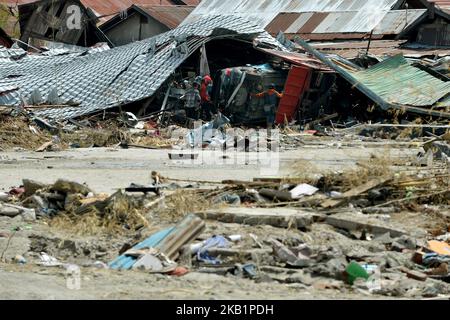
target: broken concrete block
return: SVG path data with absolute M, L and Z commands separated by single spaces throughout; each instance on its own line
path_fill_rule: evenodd
M 297 256 L 280 242 L 274 239 L 269 240 L 271 241 L 273 248 L 274 254 L 283 262 L 294 262 L 297 260 Z
M 366 214 L 392 214 L 396 212 L 398 210 L 394 207 L 368 207 L 370 208 L 366 208 L 362 209 L 362 212 Z
M 347 263 L 346 259 L 342 258 L 336 258 L 332 259 L 325 263 L 319 263 L 314 265 L 309 268 L 309 271 L 315 276 L 320 276 L 337 279 L 338 280 L 342 280 L 346 277 L 344 275 L 348 263 Z
M 405 235 L 395 239 L 395 240 L 392 244 L 392 250 L 401 252 L 406 249 L 409 250 L 415 250 L 417 246 L 417 240 L 412 238 Z
M 252 225 L 269 225 L 277 227 L 285 228 L 289 226 L 295 226 L 300 229 L 308 228 L 315 221 L 320 219 L 322 215 L 294 209 L 278 208 L 276 210 L 268 208 L 260 208 L 256 209 L 248 208 L 223 208 L 219 209 L 211 210 L 196 214 L 207 219 L 228 223 L 234 223 Z
M 349 215 L 338 215 L 327 217 L 325 221 L 328 224 L 340 229 L 349 230 L 364 230 L 369 233 L 376 235 L 382 234 L 389 233 L 391 237 L 399 237 L 406 234 L 406 232 L 402 230 L 394 228 L 388 227 L 384 224 L 379 223 L 371 221 L 365 216 L 359 216 Z
M 393 239 L 392 239 L 389 232 L 387 232 L 375 238 L 374 237 L 374 241 L 384 244 L 390 244 L 395 240 Z
M 0 204 L 0 215 L 8 216 L 10 217 L 14 217 L 20 215 L 20 211 L 21 212 L 18 208 L 16 208 L 9 206 Z
M 312 285 L 314 281 L 311 276 L 303 272 L 298 272 L 286 278 L 285 282 L 288 283 L 301 283 L 305 285 L 310 286 Z
M 24 208 L 21 212 L 21 215 L 24 221 L 28 222 L 35 221 L 36 219 L 36 213 L 35 209 L 28 209 Z
M 0 202 L 7 202 L 9 198 L 9 194 L 4 192 L 0 192 Z

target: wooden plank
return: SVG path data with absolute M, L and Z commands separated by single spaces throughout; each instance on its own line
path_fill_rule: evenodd
M 349 199 L 355 197 L 368 191 L 379 186 L 383 185 L 392 180 L 392 177 L 382 177 L 371 180 L 368 182 L 344 193 L 340 199 L 330 199 L 323 202 L 322 201 L 321 208 L 333 208 L 340 205 Z
M 407 275 L 407 277 L 415 280 L 422 281 L 426 281 L 428 277 L 426 274 L 422 273 L 417 271 L 411 270 L 405 267 L 400 267 L 400 269 L 399 270 Z

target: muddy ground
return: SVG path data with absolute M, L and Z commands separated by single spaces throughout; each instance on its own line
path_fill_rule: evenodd
M 179 277 L 136 271 L 111 271 L 94 266 L 95 261 L 107 263 L 116 257 L 124 243 L 136 242 L 155 231 L 173 224 L 172 219 L 155 218 L 150 230 L 144 230 L 137 234 L 82 236 L 72 234 L 60 229 L 50 227 L 45 220 L 26 222 L 19 216 L 14 218 L 0 217 L 0 234 L 14 234 L 13 238 L 0 237 L 0 252 L 9 263 L 0 263 L 0 299 L 284 299 L 391 299 L 424 298 L 422 293 L 410 291 L 409 295 L 397 295 L 393 292 L 383 295 L 374 295 L 330 278 L 308 279 L 300 270 L 288 271 L 264 267 L 270 263 L 271 253 L 261 253 L 258 268 L 269 275 L 256 281 L 236 276 L 204 273 L 196 267 L 187 275 Z M 218 182 L 229 179 L 250 180 L 261 175 L 260 167 L 254 163 L 224 166 L 211 164 L 187 165 L 169 161 L 168 150 L 154 150 L 103 148 L 92 148 L 43 153 L 24 151 L 8 151 L 0 153 L 0 190 L 7 191 L 12 187 L 19 186 L 24 178 L 50 183 L 62 178 L 88 184 L 94 191 L 111 193 L 132 183 L 148 184 L 151 170 L 159 171 L 163 176 L 176 179 Z M 341 170 L 354 167 L 357 162 L 366 160 L 374 155 L 389 154 L 392 160 L 400 159 L 405 160 L 414 158 L 419 150 L 417 143 L 407 142 L 338 140 L 308 137 L 293 150 L 288 146 L 280 153 L 280 169 L 277 176 L 286 176 L 291 173 L 293 165 L 300 162 L 311 165 L 317 173 L 332 170 Z M 311 230 L 305 232 L 295 229 L 284 229 L 264 225 L 250 226 L 207 221 L 203 239 L 216 234 L 226 235 L 239 234 L 245 238 L 239 246 L 249 248 L 249 234 L 254 234 L 262 241 L 274 236 L 285 241 L 308 243 L 313 246 L 325 245 L 343 250 L 353 249 L 371 253 L 377 259 L 393 259 L 403 265 L 410 263 L 410 255 L 393 253 L 388 257 L 380 244 L 368 242 L 362 246 L 360 241 L 355 241 L 324 224 L 314 224 Z M 392 216 L 389 222 L 407 229 L 418 236 L 425 234 L 432 228 L 436 218 L 432 213 L 403 212 Z M 76 264 L 81 267 L 81 290 L 68 289 L 66 283 L 66 272 L 64 268 L 36 266 L 35 262 L 40 252 L 45 252 L 66 263 Z M 422 288 L 418 291 L 433 290 L 441 284 L 431 279 L 423 283 L 393 274 L 392 279 L 399 285 Z M 15 255 L 22 255 L 28 262 L 22 265 L 13 262 Z M 239 153 L 237 157 L 246 158 L 246 153 Z M 447 207 L 444 214 L 450 214 Z M 211 153 L 208 158 L 218 155 Z M 400 171 L 408 169 L 396 168 Z

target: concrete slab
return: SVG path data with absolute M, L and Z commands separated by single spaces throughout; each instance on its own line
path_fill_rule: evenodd
M 319 214 L 297 209 L 277 208 L 224 208 L 222 209 L 215 209 L 206 211 L 198 214 L 201 217 L 211 220 L 215 220 L 227 223 L 235 223 L 253 225 L 270 225 L 275 227 L 286 228 L 290 226 L 302 229 L 309 227 L 313 222 L 325 217 Z

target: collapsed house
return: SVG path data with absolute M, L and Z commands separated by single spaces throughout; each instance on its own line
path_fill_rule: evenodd
M 97 27 L 97 17 L 92 10 L 84 6 L 82 2 L 77 0 L 56 1 L 46 0 L 20 5 L 19 8 L 21 36 L 21 42 L 32 47 L 38 47 L 46 43 L 42 41 L 51 41 L 83 46 L 91 46 L 99 42 L 108 42 L 108 40 Z M 24 46 L 25 50 L 28 47 Z
M 143 5 L 135 4 L 125 11 L 118 14 L 99 27 L 103 31 L 114 46 L 118 46 L 145 39 L 155 36 L 173 29 L 177 27 L 193 10 L 196 6 L 182 5 Z
M 38 58 L 28 55 L 18 61 L 9 61 L 1 65 L 1 90 L 0 105 L 11 106 L 23 105 L 23 101 L 37 103 L 29 99 L 39 96 L 43 99 L 40 103 L 48 103 L 50 93 L 59 100 L 51 102 L 61 105 L 76 105 L 71 107 L 43 110 L 36 114 L 56 119 L 64 119 L 78 117 L 98 111 L 137 102 L 156 97 L 154 95 L 182 64 L 205 43 L 213 41 L 226 46 L 235 41 L 243 41 L 248 50 L 254 50 L 253 40 L 259 46 L 274 48 L 282 47 L 277 41 L 265 33 L 261 28 L 241 19 L 234 17 L 224 18 L 219 16 L 181 27 L 159 36 L 103 52 L 86 55 L 75 53 L 53 57 L 42 57 Z M 240 64 L 254 63 L 250 60 L 261 60 L 260 56 L 247 55 L 241 58 Z M 235 56 L 240 56 L 240 52 L 236 52 Z

